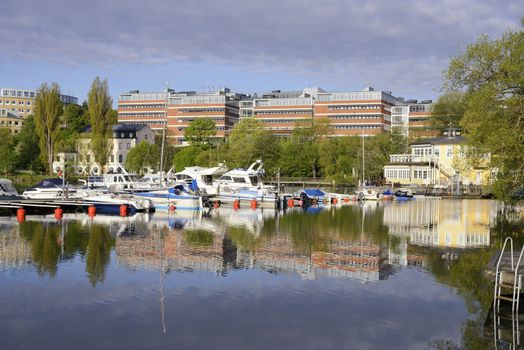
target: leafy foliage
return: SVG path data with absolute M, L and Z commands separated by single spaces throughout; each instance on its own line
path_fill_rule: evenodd
M 55 145 L 60 126 L 60 117 L 62 113 L 62 104 L 60 100 L 60 87 L 54 82 L 50 87 L 44 82 L 37 91 L 35 102 L 34 115 L 35 126 L 40 140 L 40 149 L 42 160 L 47 167 L 48 173 L 52 176 L 53 172 L 52 166 L 55 149 Z
M 88 110 L 90 118 L 91 128 L 91 147 L 94 154 L 95 160 L 102 168 L 106 165 L 111 149 L 112 144 L 111 141 L 112 125 L 114 121 L 114 118 L 111 106 L 112 106 L 112 98 L 110 97 L 107 79 L 101 81 L 99 77 L 96 77 L 91 86 L 91 88 L 88 94 Z
M 128 170 L 142 174 L 145 168 L 157 169 L 160 155 L 159 147 L 155 144 L 151 144 L 146 141 L 142 141 L 130 150 L 127 156 L 125 166 Z
M 0 154 L 2 154 L 2 157 L 0 157 L 0 172 L 6 174 L 11 173 L 14 169 L 16 164 L 15 143 L 15 138 L 11 134 L 10 129 L 6 128 L 0 128 L 0 139 L 2 140 L 0 143 Z
M 184 130 L 184 136 L 192 145 L 196 146 L 200 146 L 207 145 L 210 141 L 212 137 L 216 135 L 216 128 L 215 124 L 213 120 L 208 118 L 197 118 L 191 122 L 189 126 Z
M 460 124 L 468 135 L 470 144 L 478 150 L 482 152 L 491 154 L 492 167 L 498 169 L 495 191 L 499 197 L 507 199 L 524 183 L 524 59 L 524 30 L 508 31 L 499 40 L 491 40 L 486 36 L 482 36 L 474 43 L 469 46 L 463 53 L 452 59 L 446 74 L 446 86 L 449 91 L 460 91 L 464 93 L 465 107 L 465 112 Z

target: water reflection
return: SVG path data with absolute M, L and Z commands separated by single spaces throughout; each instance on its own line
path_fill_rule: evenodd
M 52 217 L 28 217 L 26 222 L 20 224 L 13 218 L 0 218 L 0 280 L 4 271 L 14 272 L 33 269 L 39 277 L 59 278 L 61 268 L 70 262 L 85 269 L 85 280 L 92 290 L 103 290 L 106 285 L 120 281 L 108 271 L 111 266 L 119 267 L 118 271 L 132 271 L 126 278 L 130 279 L 143 272 L 155 275 L 154 286 L 157 318 L 159 302 L 163 334 L 173 327 L 165 313 L 175 298 L 165 299 L 172 293 L 173 285 L 166 287 L 170 275 L 183 276 L 218 276 L 220 281 L 228 281 L 233 272 L 279 277 L 299 283 L 318 283 L 328 286 L 336 280 L 337 288 L 356 285 L 365 287 L 368 282 L 380 291 L 384 279 L 387 286 L 394 286 L 403 280 L 402 293 L 420 292 L 425 297 L 435 286 L 417 285 L 418 280 L 427 282 L 425 275 L 413 275 L 417 280 L 404 280 L 405 271 L 429 271 L 436 282 L 453 288 L 452 293 L 460 296 L 472 317 L 465 320 L 462 326 L 462 344 L 486 344 L 483 334 L 483 327 L 493 292 L 483 276 L 483 268 L 501 239 L 489 228 L 501 222 L 498 203 L 490 201 L 472 201 L 420 200 L 406 203 L 374 203 L 354 204 L 336 209 L 319 207 L 304 209 L 296 208 L 283 212 L 268 210 L 235 210 L 223 208 L 206 213 L 182 212 L 126 217 L 97 216 L 91 219 L 83 215 L 65 215 L 60 223 Z M 456 345 L 457 338 L 437 339 L 430 346 Z M 330 298 L 339 295 L 329 290 Z M 432 303 L 438 297 L 434 296 L 427 303 Z M 390 295 L 376 302 L 385 302 Z

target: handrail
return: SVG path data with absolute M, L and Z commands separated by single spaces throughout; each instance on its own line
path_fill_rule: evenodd
M 511 269 L 513 272 L 514 268 L 513 249 L 513 241 L 511 237 L 506 237 L 502 248 L 498 260 L 496 267 L 496 273 L 498 273 L 499 266 L 503 256 L 507 242 L 510 241 L 511 261 Z M 519 263 L 522 256 L 522 251 L 521 254 L 519 258 Z

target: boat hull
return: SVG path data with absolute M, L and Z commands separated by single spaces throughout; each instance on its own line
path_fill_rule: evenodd
M 174 206 L 176 210 L 202 210 L 203 206 L 202 202 L 202 198 L 198 196 L 188 195 L 178 195 L 170 193 L 166 191 L 156 191 L 152 192 L 135 193 L 135 196 L 149 199 L 153 203 L 155 210 L 170 210 Z

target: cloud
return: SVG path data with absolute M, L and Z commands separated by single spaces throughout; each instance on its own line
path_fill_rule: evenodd
M 439 88 L 441 73 L 451 56 L 482 33 L 496 37 L 506 30 L 518 26 L 518 17 L 508 8 L 518 8 L 518 1 L 509 1 L 506 7 L 491 1 L 445 0 L 434 2 L 411 0 L 400 2 L 381 0 L 372 2 L 323 0 L 313 2 L 294 0 L 280 1 L 272 0 L 262 1 L 210 0 L 188 1 L 155 0 L 149 1 L 123 0 L 104 1 L 100 0 L 71 2 L 66 0 L 37 1 L 33 0 L 4 0 L 0 6 L 5 21 L 0 28 L 0 49 L 10 60 L 41 61 L 54 64 L 118 66 L 124 64 L 156 65 L 171 62 L 199 62 L 230 65 L 245 68 L 253 67 L 259 71 L 281 71 L 292 74 L 312 77 L 319 82 L 331 82 L 335 86 L 349 86 L 348 81 L 360 83 L 370 81 L 387 90 L 410 89 L 417 85 L 423 85 L 425 90 Z

